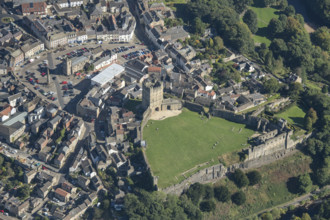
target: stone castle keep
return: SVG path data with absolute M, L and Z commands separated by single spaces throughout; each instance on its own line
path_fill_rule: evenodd
M 150 112 L 151 114 L 156 111 L 177 110 L 183 109 L 182 108 L 182 102 L 178 100 L 174 99 L 163 99 L 163 82 L 153 79 L 149 80 L 145 80 L 143 83 L 142 96 L 142 104 L 143 108 Z

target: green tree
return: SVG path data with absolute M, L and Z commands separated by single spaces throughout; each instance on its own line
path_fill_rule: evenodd
M 249 184 L 249 180 L 245 174 L 241 169 L 236 169 L 233 175 L 233 179 L 236 185 L 240 188 L 241 188 L 248 185 Z
M 30 196 L 30 189 L 29 185 L 24 185 L 18 189 L 17 194 L 18 192 L 18 197 L 23 200 L 24 200 Z
M 312 126 L 318 119 L 317 112 L 312 108 L 310 108 L 306 114 L 305 116 L 305 120 L 307 120 L 307 118 L 310 118 L 311 120 Z
M 247 6 L 251 5 L 253 2 L 253 0 L 234 0 L 234 4 L 236 12 L 240 14 L 241 13 L 247 8 Z
M 330 88 L 326 85 L 325 84 L 322 88 L 322 93 L 323 93 L 327 94 L 328 92 L 328 88 Z
M 284 10 L 284 13 L 288 16 L 293 16 L 295 13 L 295 8 L 291 5 L 287 6 Z
M 1 167 L 4 161 L 4 159 L 2 155 L 0 155 L 0 165 Z
M 302 218 L 301 216 L 301 220 L 312 220 L 309 214 L 307 213 L 303 213 Z
M 198 204 L 200 200 L 205 194 L 205 189 L 204 185 L 203 185 L 199 183 L 195 183 L 191 185 L 187 191 L 186 194 L 192 201 L 194 204 Z
M 206 212 L 210 212 L 215 210 L 215 205 L 214 201 L 210 200 L 205 200 L 207 201 L 203 201 L 200 203 L 200 207 L 201 211 Z
M 301 83 L 295 82 L 296 83 L 291 83 L 289 86 L 289 90 L 288 94 L 293 101 L 298 101 L 299 98 L 301 93 L 303 90 L 303 85 L 302 87 Z
M 273 78 L 272 78 L 268 80 L 264 83 L 264 88 L 266 92 L 272 94 L 278 92 L 280 88 L 280 85 L 277 79 Z
M 259 183 L 260 183 L 262 177 L 261 176 L 260 172 L 259 172 L 255 170 L 253 171 L 251 171 L 247 173 L 247 176 L 249 180 L 249 184 L 251 185 L 255 185 Z
M 249 9 L 250 10 L 247 10 L 243 17 L 243 21 L 247 24 L 250 30 L 253 34 L 257 32 L 258 28 L 257 25 L 258 21 L 257 19 L 257 15 L 253 10 Z
M 273 220 L 274 219 L 271 213 L 269 212 L 265 212 L 267 213 L 263 213 L 261 216 L 261 219 L 264 220 Z
M 311 131 L 313 127 L 313 123 L 311 117 L 305 117 L 305 128 L 307 131 Z
M 209 185 L 205 185 L 204 188 L 204 199 L 212 199 L 214 196 L 214 191 L 213 187 Z
M 271 19 L 268 25 L 267 30 L 268 28 L 268 33 L 273 37 L 274 37 L 279 34 L 283 32 L 285 28 L 285 24 L 278 19 L 274 18 L 272 19 Z
M 228 202 L 230 198 L 230 193 L 227 187 L 225 186 L 218 186 L 214 188 L 214 195 L 217 200 L 221 202 Z
M 301 193 L 306 193 L 311 191 L 312 186 L 312 182 L 309 174 L 307 172 L 306 174 L 300 175 L 298 178 L 298 191 Z
M 205 25 L 199 17 L 196 17 L 193 22 L 192 26 L 194 31 L 194 33 L 199 34 L 204 34 L 205 30 Z
M 241 205 L 245 203 L 246 199 L 246 194 L 245 196 L 244 192 L 240 191 L 237 192 L 232 195 L 232 202 L 236 204 L 237 205 Z
M 215 49 L 220 50 L 222 50 L 224 48 L 224 44 L 222 38 L 218 36 L 217 35 L 214 39 L 214 41 Z

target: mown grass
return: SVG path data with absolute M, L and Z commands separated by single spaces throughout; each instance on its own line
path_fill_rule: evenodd
M 259 28 L 257 32 L 253 37 L 255 42 L 260 43 L 264 43 L 268 46 L 270 45 L 271 41 L 268 36 L 267 29 L 267 27 L 269 23 L 272 18 L 277 18 L 279 15 L 275 13 L 279 11 L 278 10 L 273 8 L 262 8 L 254 7 L 250 6 L 252 7 L 248 7 L 252 10 L 257 14 L 258 22 L 258 28 Z
M 288 123 L 295 125 L 296 125 L 303 128 L 304 126 L 304 122 L 305 112 L 301 108 L 296 105 L 293 106 L 289 108 L 285 111 L 281 113 L 275 115 L 275 117 L 282 118 L 288 121 Z
M 238 206 L 232 203 L 233 202 L 223 203 L 217 202 L 215 212 L 205 216 L 205 219 L 211 220 L 234 219 L 243 219 L 254 214 L 271 207 L 288 202 L 301 195 L 289 191 L 287 185 L 291 178 L 296 177 L 300 175 L 311 171 L 310 168 L 311 158 L 302 154 L 299 151 L 298 153 L 273 163 L 257 169 L 262 175 L 261 183 L 254 186 L 249 186 L 243 189 L 243 191 L 246 195 L 247 200 L 242 206 Z M 231 193 L 234 193 L 239 190 L 234 183 L 227 178 L 225 178 L 216 183 L 215 185 L 224 185 L 228 187 Z
M 150 120 L 144 129 L 143 136 L 147 143 L 146 155 L 151 166 L 151 169 L 154 175 L 159 177 L 158 183 L 159 187 L 163 188 L 179 182 L 184 179 L 182 173 L 191 169 L 198 165 L 208 162 L 208 166 L 219 162 L 218 157 L 226 153 L 237 151 L 245 147 L 248 139 L 255 132 L 247 128 L 243 124 L 239 124 L 228 121 L 221 118 L 213 117 L 210 120 L 205 117 L 201 118 L 199 114 L 183 108 L 183 112 L 178 116 L 159 121 L 154 121 Z M 197 171 L 198 167 L 193 171 L 189 172 L 190 175 Z M 218 144 L 214 146 L 217 142 Z

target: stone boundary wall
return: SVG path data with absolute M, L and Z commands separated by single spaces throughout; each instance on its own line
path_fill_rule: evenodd
M 202 105 L 195 103 L 190 102 L 188 101 L 184 101 L 183 104 L 183 106 L 191 111 L 198 112 L 196 113 L 204 112 L 204 109 Z
M 225 110 L 219 109 L 212 109 L 211 113 L 214 116 L 220 117 L 233 122 L 238 123 L 245 124 L 257 130 L 265 131 L 270 125 L 269 121 L 266 119 L 246 114 L 239 115 L 241 114 L 236 114 L 233 112 Z

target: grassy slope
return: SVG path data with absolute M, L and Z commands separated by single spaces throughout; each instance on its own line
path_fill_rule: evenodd
M 149 121 L 147 126 L 144 129 L 144 138 L 147 142 L 148 146 L 146 152 L 152 170 L 154 175 L 159 176 L 159 187 L 165 187 L 178 182 L 183 179 L 181 173 L 190 169 L 199 164 L 207 162 L 216 163 L 219 155 L 241 149 L 248 139 L 255 131 L 245 128 L 245 125 L 233 123 L 217 117 L 213 117 L 209 120 L 205 118 L 203 121 L 197 113 L 184 109 L 182 113 L 178 116 L 161 121 Z M 218 140 L 219 144 L 213 150 L 212 147 Z M 239 132 L 240 128 L 243 131 Z
M 288 180 L 292 177 L 296 177 L 299 175 L 310 171 L 309 166 L 311 162 L 311 158 L 306 156 L 299 152 L 294 155 L 257 169 L 262 175 L 262 179 L 261 183 L 255 186 L 250 186 L 243 189 L 247 199 L 246 203 L 244 205 L 240 206 L 235 205 L 230 202 L 226 203 L 217 203 L 216 211 L 210 215 L 206 215 L 205 219 L 211 220 L 228 219 L 242 219 L 267 208 L 273 207 L 277 205 L 285 203 L 299 196 L 299 194 L 293 194 L 288 190 L 287 185 Z M 216 185 L 226 185 L 232 193 L 238 191 L 238 189 L 234 183 L 226 178 L 216 183 Z
M 254 36 L 254 38 L 255 42 L 264 43 L 267 45 L 268 45 L 272 42 L 266 37 L 266 27 L 268 26 L 269 22 L 272 18 L 276 18 L 279 16 L 274 12 L 279 11 L 273 8 L 263 8 L 251 7 L 253 6 L 249 7 L 257 14 L 258 20 L 258 26 L 259 30 L 258 31 Z
M 276 117 L 283 118 L 289 122 L 287 123 L 294 124 L 295 124 L 299 126 L 304 127 L 304 121 L 305 113 L 302 109 L 295 105 L 291 107 L 285 111 L 279 114 L 275 115 Z

